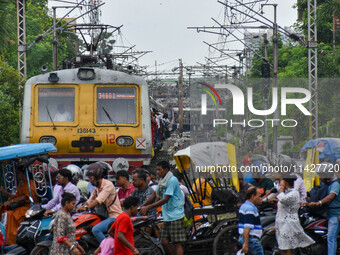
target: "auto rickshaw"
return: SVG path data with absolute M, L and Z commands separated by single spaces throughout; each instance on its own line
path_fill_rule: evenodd
M 56 147 L 52 144 L 48 143 L 41 143 L 37 144 L 20 144 L 2 147 L 0 149 L 0 166 L 2 171 L 2 175 L 0 175 L 2 188 L 10 194 L 16 194 L 18 186 L 16 171 L 19 167 L 24 170 L 27 182 L 29 193 L 28 202 L 19 206 L 24 206 L 28 207 L 33 205 L 33 197 L 35 197 L 39 200 L 43 198 L 50 199 L 52 194 L 52 182 L 48 164 L 49 164 L 49 157 L 48 153 L 52 151 L 56 151 Z M 20 246 L 6 246 L 4 241 L 0 248 L 2 254 L 20 254 L 22 255 L 30 253 L 26 249 Z M 2 214 L 0 226 L 1 231 L 6 241 L 6 235 L 5 228 L 7 221 L 6 212 Z M 5 197 L 1 194 L 0 198 L 1 206 L 5 201 Z M 33 187 L 36 192 L 32 194 Z M 43 227 L 43 222 L 39 226 Z
M 315 170 L 320 163 L 324 162 L 328 162 L 334 165 L 337 159 L 340 159 L 340 138 L 333 138 L 327 137 L 325 138 L 319 138 L 308 141 L 301 149 L 300 152 L 305 158 L 305 163 L 303 167 L 303 177 L 305 185 L 307 191 L 309 191 L 315 186 L 320 184 L 319 178 L 316 176 Z M 334 168 L 333 171 L 337 171 Z

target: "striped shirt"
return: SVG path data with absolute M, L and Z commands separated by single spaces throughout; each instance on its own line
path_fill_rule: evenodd
M 250 230 L 250 235 L 257 236 L 255 237 L 261 238 L 262 232 L 262 228 L 260 219 L 259 214 L 257 208 L 254 204 L 247 200 L 240 208 L 239 211 L 239 221 L 238 230 L 240 235 L 243 235 L 244 229 L 245 228 L 251 229 Z

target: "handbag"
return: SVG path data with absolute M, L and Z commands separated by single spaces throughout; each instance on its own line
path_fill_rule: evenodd
M 25 205 L 26 203 L 26 201 L 24 200 L 20 200 L 22 201 L 13 202 L 8 205 L 7 206 L 7 210 L 14 210 Z
M 102 219 L 104 219 L 108 218 L 108 211 L 106 206 L 105 203 L 103 203 L 96 205 L 93 209 L 94 213 Z M 109 207 L 115 202 L 117 197 L 117 192 L 116 195 L 113 201 Z

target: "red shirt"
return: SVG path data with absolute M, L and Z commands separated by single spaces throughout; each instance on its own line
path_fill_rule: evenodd
M 126 190 L 124 190 L 121 186 L 119 189 L 117 194 L 118 194 L 119 201 L 120 200 L 124 199 L 130 196 L 131 194 L 135 189 L 134 185 L 133 185 L 131 181 L 130 184 Z
M 111 229 L 114 229 L 114 255 L 133 255 L 133 251 L 123 244 L 121 243 L 117 237 L 118 232 L 123 232 L 126 238 L 129 242 L 131 244 L 134 246 L 133 226 L 130 218 L 127 213 L 123 212 L 116 218 L 116 219 L 114 223 L 111 227 Z
M 250 165 L 250 161 L 248 156 L 247 156 L 245 157 L 244 157 L 243 161 L 243 165 Z

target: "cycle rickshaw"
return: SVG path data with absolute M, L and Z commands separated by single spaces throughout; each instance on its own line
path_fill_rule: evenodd
M 199 143 L 188 147 L 175 153 L 174 158 L 176 164 L 180 172 L 189 191 L 191 200 L 194 205 L 193 212 L 194 218 L 193 222 L 187 229 L 187 240 L 184 245 L 185 254 L 193 254 L 197 253 L 202 254 L 235 254 L 239 248 L 238 243 L 238 223 L 236 202 L 237 198 L 236 192 L 239 188 L 235 146 L 231 144 L 223 142 L 208 142 L 206 143 Z
M 301 148 L 300 153 L 304 156 L 305 160 L 305 165 L 301 167 L 303 167 L 303 177 L 307 192 L 309 191 L 315 186 L 320 185 L 319 178 L 315 175 L 315 170 L 318 165 L 323 162 L 327 162 L 333 165 L 331 171 L 336 172 L 340 172 L 339 166 L 336 166 L 335 163 L 337 159 L 340 159 L 340 138 L 333 138 L 328 137 L 324 138 L 319 138 L 310 140 Z

